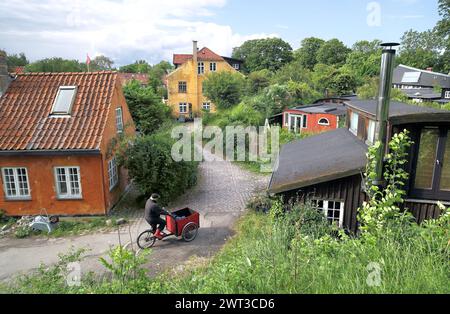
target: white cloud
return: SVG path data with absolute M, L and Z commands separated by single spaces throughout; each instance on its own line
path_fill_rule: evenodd
M 82 0 L 28 0 L 2 0 L 0 4 L 0 48 L 15 52 L 23 51 L 32 59 L 54 56 L 84 60 L 87 52 L 92 56 L 104 54 L 113 58 L 119 65 L 143 58 L 153 62 L 163 59 L 171 60 L 172 53 L 191 52 L 192 40 L 198 40 L 200 46 L 207 46 L 218 53 L 225 55 L 231 54 L 232 48 L 239 45 L 247 39 L 275 36 L 275 34 L 256 34 L 244 35 L 235 33 L 230 26 L 208 22 L 208 17 L 214 16 L 215 12 L 226 5 L 226 0 Z

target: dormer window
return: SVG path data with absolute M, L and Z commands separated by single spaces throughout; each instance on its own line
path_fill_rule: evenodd
M 77 86 L 60 86 L 53 105 L 51 113 L 53 115 L 70 115 L 73 103 L 74 103 L 75 98 L 77 90 Z

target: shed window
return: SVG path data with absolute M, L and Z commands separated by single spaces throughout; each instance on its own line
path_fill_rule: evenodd
M 30 193 L 28 177 L 26 168 L 13 167 L 15 168 L 2 168 L 3 180 L 3 185 L 6 199 L 19 199 L 28 198 L 31 196 Z
M 78 199 L 82 197 L 81 190 L 80 170 L 79 167 L 55 167 L 55 178 L 58 196 L 61 199 Z
M 418 143 L 416 147 L 414 166 L 412 180 L 412 189 L 411 194 L 416 197 L 435 200 L 450 200 L 450 129 L 442 127 L 424 127 L 420 132 L 414 142 Z
M 116 108 L 116 127 L 117 133 L 122 133 L 123 131 L 123 117 L 122 108 L 118 107 L 120 108 Z
M 328 200 L 313 200 L 312 202 L 312 206 L 323 212 L 323 213 L 327 219 L 329 221 L 334 224 L 340 228 L 342 228 L 343 224 L 344 210 L 344 203 L 340 201 Z
M 233 66 L 234 69 L 239 70 L 240 68 L 239 64 L 238 63 L 234 63 Z
M 447 99 L 450 99 L 450 91 L 445 91 L 444 97 Z
M 375 140 L 375 136 L 376 122 L 373 120 L 369 120 L 368 124 L 367 139 L 366 144 L 370 145 L 374 144 Z
M 308 118 L 307 115 L 303 115 L 302 124 L 302 128 L 307 128 L 307 122 Z
M 326 118 L 321 118 L 318 123 L 319 125 L 328 126 L 330 125 L 329 120 Z
M 204 63 L 202 62 L 198 62 L 198 74 L 204 74 Z
M 211 72 L 215 72 L 217 67 L 216 63 L 212 62 L 211 64 L 210 62 L 210 70 Z
M 114 156 L 109 162 L 108 160 L 108 170 L 109 186 L 110 190 L 114 189 L 114 187 L 116 187 L 119 181 L 118 176 L 118 169 L 116 159 Z
M 70 114 L 75 97 L 77 88 L 76 86 L 60 86 L 53 105 L 51 114 L 54 115 L 66 115 Z
M 355 135 L 357 135 L 358 129 L 358 123 L 359 117 L 358 113 L 354 112 L 351 112 L 350 125 L 350 126 L 349 130 Z

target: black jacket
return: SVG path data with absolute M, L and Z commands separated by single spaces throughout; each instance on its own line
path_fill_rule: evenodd
M 154 201 L 150 199 L 148 199 L 145 205 L 145 216 L 144 216 L 147 221 L 151 221 L 154 220 L 159 219 L 161 215 L 167 215 L 167 212 L 160 206 Z

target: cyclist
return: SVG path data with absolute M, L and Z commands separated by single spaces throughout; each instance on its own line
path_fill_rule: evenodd
M 171 214 L 168 212 L 157 203 L 160 197 L 158 194 L 154 193 L 147 201 L 145 205 L 145 219 L 151 226 L 154 232 L 155 237 L 161 240 L 166 234 L 162 233 L 166 225 L 166 221 L 160 217 L 162 215 L 166 216 Z

